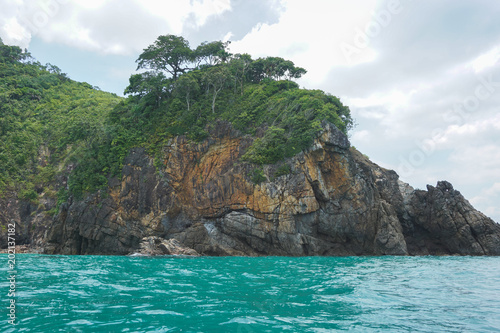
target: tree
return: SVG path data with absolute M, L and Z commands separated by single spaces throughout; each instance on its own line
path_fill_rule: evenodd
M 9 63 L 21 62 L 23 60 L 31 58 L 31 54 L 25 50 L 24 53 L 21 48 L 17 46 L 13 46 L 5 45 L 1 39 L 0 37 L 0 62 Z
M 162 73 L 146 72 L 142 73 L 133 75 L 129 78 L 129 86 L 125 89 L 124 94 L 130 94 L 135 95 L 141 97 L 148 95 L 153 96 L 155 101 L 156 106 L 160 106 L 161 99 L 170 84 L 171 79 L 169 79 Z
M 198 71 L 194 71 L 181 75 L 175 83 L 175 92 L 185 97 L 187 106 L 188 113 L 190 110 L 190 101 L 194 94 L 195 94 L 199 91 L 199 87 L 198 80 L 194 74 Z
M 62 73 L 60 68 L 58 66 L 47 63 L 45 66 L 50 73 L 54 73 L 60 75 Z
M 297 79 L 301 77 L 308 72 L 303 68 L 299 67 L 294 67 L 290 69 L 289 70 L 287 76 L 288 76 L 287 80 L 296 79 Z
M 214 42 L 204 42 L 198 46 L 194 52 L 194 55 L 197 61 L 197 67 L 203 61 L 210 66 L 216 65 L 227 61 L 231 55 L 227 50 L 227 48 L 230 42 L 212 41 Z
M 213 87 L 212 109 L 212 113 L 215 113 L 215 104 L 218 93 L 226 86 L 231 77 L 231 73 L 227 66 L 218 65 L 210 68 L 205 72 L 204 79 L 208 86 L 208 88 Z
M 295 78 L 295 79 L 299 78 L 306 73 L 305 69 L 299 67 L 295 67 L 294 62 L 278 57 L 267 57 L 265 58 L 260 58 L 253 62 L 250 67 L 249 72 L 250 79 L 255 82 L 260 82 L 262 79 L 267 78 L 275 80 L 281 80 L 284 78 L 289 79 Z
M 171 35 L 158 36 L 155 43 L 146 48 L 136 61 L 138 64 L 137 70 L 142 69 L 149 69 L 155 71 L 165 71 L 171 74 L 174 80 L 176 80 L 180 74 L 184 73 L 189 69 L 187 65 L 193 61 L 194 54 L 193 53 L 189 46 L 189 42 L 185 39 L 183 37 Z
M 236 81 L 240 81 L 241 94 L 243 94 L 243 86 L 246 76 L 247 71 L 249 67 L 253 60 L 249 54 L 235 54 L 232 58 L 229 64 L 233 75 L 235 79 L 235 87 L 236 85 Z

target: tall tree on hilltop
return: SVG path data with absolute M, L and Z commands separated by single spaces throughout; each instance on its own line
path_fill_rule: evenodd
M 259 82 L 265 78 L 269 78 L 275 80 L 281 80 L 284 78 L 289 80 L 294 79 L 298 79 L 308 71 L 300 67 L 296 67 L 292 61 L 288 60 L 278 57 L 267 57 L 265 58 L 260 58 L 252 62 L 248 72 L 249 78 L 254 82 Z
M 150 69 L 154 71 L 165 71 L 171 74 L 173 79 L 176 80 L 178 76 L 190 69 L 186 66 L 193 61 L 193 52 L 189 46 L 189 42 L 181 36 L 168 35 L 164 35 L 158 37 L 154 44 L 148 46 L 136 61 L 138 65 L 137 69 Z
M 194 52 L 197 62 L 197 67 L 203 61 L 210 66 L 216 65 L 227 61 L 232 55 L 226 50 L 230 42 L 214 41 L 212 42 L 204 42 L 198 46 Z

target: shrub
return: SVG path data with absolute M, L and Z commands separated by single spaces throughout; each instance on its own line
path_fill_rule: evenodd
M 257 185 L 265 181 L 267 181 L 267 179 L 262 169 L 257 168 L 253 170 L 251 178 L 252 182 Z
M 285 175 L 287 175 L 291 173 L 291 167 L 287 164 L 283 164 L 285 165 L 280 166 L 276 171 L 274 175 L 275 178 Z

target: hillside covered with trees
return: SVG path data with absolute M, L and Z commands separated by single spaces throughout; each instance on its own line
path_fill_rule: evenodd
M 217 120 L 227 121 L 244 135 L 257 137 L 242 159 L 256 165 L 271 164 L 294 155 L 308 147 L 321 129 L 320 124 L 323 120 L 330 121 L 345 133 L 354 125 L 349 109 L 336 97 L 322 91 L 301 89 L 293 80 L 301 77 L 306 71 L 287 60 L 277 57 L 253 59 L 247 54 L 231 54 L 228 48 L 229 42 L 205 42 L 193 49 L 183 37 L 168 35 L 160 36 L 137 59 L 139 73 L 131 76 L 123 98 L 103 91 L 86 83 L 73 82 L 57 66 L 40 64 L 25 50 L 0 43 L 0 193 L 15 192 L 20 198 L 36 202 L 40 194 L 51 196 L 63 203 L 70 195 L 79 198 L 106 186 L 109 177 L 120 173 L 124 158 L 132 147 L 143 146 L 155 157 L 170 138 L 182 135 L 195 142 L 207 138 L 209 127 Z M 70 173 L 67 184 L 62 185 L 55 180 L 61 173 Z

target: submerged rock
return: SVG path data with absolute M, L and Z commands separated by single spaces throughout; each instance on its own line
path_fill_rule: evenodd
M 447 182 L 438 182 L 436 187 L 428 186 L 427 191 L 415 190 L 401 181 L 394 171 L 382 168 L 351 147 L 346 136 L 330 123 L 323 122 L 323 131 L 308 150 L 275 165 L 263 166 L 263 173 L 267 180 L 258 184 L 253 183 L 251 175 L 256 166 L 244 162 L 240 159 L 254 140 L 248 136 L 242 136 L 227 123 L 221 122 L 212 127 L 209 138 L 200 143 L 194 143 L 181 136 L 174 139 L 164 148 L 162 166 L 158 173 L 152 159 L 142 148 L 133 149 L 126 159 L 121 178 L 110 179 L 107 193 L 94 194 L 82 201 L 70 201 L 62 206 L 45 238 L 45 252 L 71 254 L 126 254 L 141 251 L 164 254 L 191 251 L 204 255 L 288 255 L 293 256 L 316 255 L 425 255 L 429 254 L 500 255 L 500 226 L 476 210 Z M 278 176 L 277 170 L 286 163 L 291 173 Z

